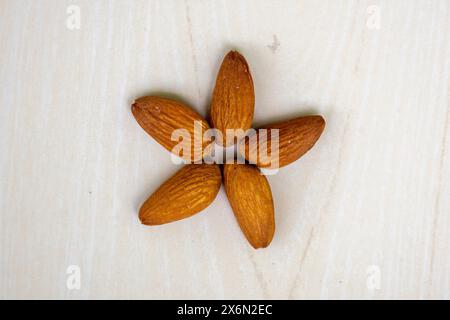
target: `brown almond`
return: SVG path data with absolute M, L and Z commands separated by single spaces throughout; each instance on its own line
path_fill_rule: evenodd
M 312 148 L 323 132 L 325 125 L 325 119 L 317 114 L 316 116 L 305 116 L 282 122 L 271 124 L 260 128 L 268 130 L 259 130 L 255 133 L 257 137 L 253 141 L 256 143 L 251 143 L 252 139 L 251 137 L 241 141 L 239 148 L 240 152 L 252 163 L 256 160 L 257 166 L 263 168 L 274 167 L 274 164 L 278 158 L 278 169 L 295 161 Z M 278 129 L 278 157 L 277 152 L 272 150 L 272 129 Z M 259 142 L 266 140 L 266 144 Z M 267 147 L 267 151 L 260 150 Z M 267 157 L 262 156 L 267 154 Z
M 132 106 L 132 112 L 139 125 L 151 136 L 164 147 L 171 152 L 177 155 L 188 161 L 201 160 L 203 156 L 203 151 L 210 142 L 206 141 L 202 141 L 203 133 L 209 128 L 209 124 L 196 112 L 189 107 L 179 102 L 164 98 L 153 96 L 148 96 L 136 100 Z M 183 153 L 183 149 L 179 150 L 179 155 L 173 147 L 179 145 L 180 141 L 172 141 L 172 133 L 178 129 L 185 129 L 190 136 L 189 144 L 186 145 L 190 147 L 190 155 Z M 199 137 L 194 136 L 194 130 L 196 120 L 202 131 Z M 196 145 L 193 141 L 199 141 Z
M 275 230 L 274 207 L 270 186 L 265 176 L 261 175 L 259 169 L 254 166 L 241 164 L 224 164 L 224 182 L 227 195 L 232 208 L 242 231 L 249 242 L 255 249 L 267 247 L 272 240 Z
M 185 166 L 167 181 L 145 201 L 140 210 L 139 215 L 142 224 L 149 225 L 159 225 L 187 218 L 201 211 L 210 205 L 216 197 L 221 185 L 221 172 L 218 165 L 196 164 L 191 164 Z
M 231 51 L 225 56 L 218 74 L 212 97 L 211 112 L 211 125 L 223 134 L 223 145 L 227 146 L 231 145 L 235 142 L 235 138 L 226 139 L 226 129 L 242 129 L 244 132 L 250 128 L 253 120 L 255 98 L 253 82 L 249 67 L 244 57 L 236 51 Z

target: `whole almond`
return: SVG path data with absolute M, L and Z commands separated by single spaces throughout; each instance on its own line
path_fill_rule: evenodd
M 244 132 L 250 128 L 253 120 L 255 98 L 253 82 L 249 67 L 244 57 L 236 51 L 231 51 L 226 56 L 223 61 L 217 77 L 215 86 L 212 97 L 211 112 L 211 125 L 223 134 L 223 145 L 227 146 L 231 145 L 235 142 L 235 138 L 226 139 L 226 129 L 242 129 Z
M 227 195 L 230 203 L 241 229 L 249 242 L 255 249 L 267 247 L 272 240 L 275 229 L 274 208 L 272 196 L 269 184 L 265 176 L 261 175 L 260 171 L 255 166 L 240 164 L 224 164 L 224 182 Z
M 195 122 L 201 127 L 202 134 L 209 128 L 209 124 L 196 112 L 189 107 L 179 102 L 172 100 L 154 96 L 138 98 L 132 105 L 132 112 L 139 125 L 151 136 L 164 147 L 168 150 L 188 161 L 201 160 L 203 156 L 203 152 L 210 142 L 206 141 L 202 141 L 202 135 L 197 137 L 194 134 Z M 181 141 L 172 140 L 172 135 L 176 129 L 185 129 L 190 136 L 190 140 L 188 145 L 190 148 L 190 155 L 183 154 L 183 149 L 177 154 L 174 149 Z M 200 142 L 194 143 L 195 138 Z
M 210 205 L 215 198 L 220 188 L 222 179 L 220 169 L 218 165 L 196 164 L 191 164 L 185 166 L 167 181 L 145 201 L 140 210 L 139 215 L 142 224 L 149 225 L 159 225 L 187 218 L 201 211 Z
M 252 164 L 255 159 L 258 167 L 267 168 L 273 166 L 274 161 L 278 161 L 277 167 L 281 168 L 295 161 L 305 154 L 308 150 L 312 148 L 323 132 L 325 125 L 325 120 L 320 116 L 305 116 L 286 121 L 268 125 L 261 128 L 266 130 L 257 130 L 255 134 L 258 136 L 253 141 L 257 143 L 250 143 L 252 137 L 242 140 L 239 146 L 240 151 Z M 272 150 L 272 129 L 278 129 L 278 153 Z M 257 150 L 267 148 L 267 151 L 262 153 Z M 259 141 L 267 141 L 266 145 Z M 268 157 L 261 157 L 267 153 Z

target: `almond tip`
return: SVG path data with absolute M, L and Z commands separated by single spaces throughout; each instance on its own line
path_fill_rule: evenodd
M 243 58 L 242 54 L 241 54 L 236 50 L 231 50 L 231 52 L 230 50 L 226 56 L 226 58 L 233 59 L 233 60 L 238 59 L 242 60 Z
M 317 116 L 318 118 L 319 125 L 322 131 L 323 131 L 326 125 L 326 121 L 325 121 L 324 117 L 323 117 L 319 115 Z
M 254 249 L 256 250 L 263 249 L 267 248 L 270 244 L 271 243 L 270 241 L 268 242 L 261 243 L 255 244 L 251 244 Z

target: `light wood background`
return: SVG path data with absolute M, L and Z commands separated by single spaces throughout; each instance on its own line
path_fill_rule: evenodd
M 450 278 L 450 135 L 449 131 L 450 75 L 450 0 L 334 1 L 162 1 L 0 0 L 0 298 L 316 298 L 449 299 Z M 215 202 L 201 214 L 180 222 L 154 228 L 141 226 L 136 215 L 141 202 L 177 169 L 166 150 L 144 133 L 130 113 L 132 99 L 154 92 L 174 93 L 206 117 L 216 74 L 224 54 L 236 48 L 249 60 L 256 88 L 256 125 L 303 114 L 320 113 L 327 119 L 327 128 L 315 148 L 294 164 L 269 177 L 275 202 L 277 228 L 274 240 L 269 249 L 254 251 L 247 243 L 239 229 L 222 188 Z M 80 290 L 67 285 L 72 264 L 80 268 Z M 76 8 L 80 9 L 80 29 L 76 28 Z

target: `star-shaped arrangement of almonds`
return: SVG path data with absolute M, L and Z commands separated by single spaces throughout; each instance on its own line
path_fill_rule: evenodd
M 218 74 L 212 98 L 210 114 L 210 124 L 191 108 L 177 101 L 155 96 L 149 96 L 138 99 L 132 104 L 132 113 L 141 127 L 160 144 L 174 154 L 184 159 L 187 164 L 150 196 L 140 208 L 139 217 L 143 224 L 153 226 L 172 222 L 189 217 L 201 211 L 210 205 L 217 195 L 223 180 L 227 196 L 240 227 L 248 241 L 255 249 L 267 247 L 271 243 L 275 230 L 274 207 L 272 195 L 268 181 L 259 168 L 270 167 L 274 159 L 277 168 L 285 166 L 297 160 L 313 146 L 324 130 L 325 122 L 321 116 L 306 116 L 267 125 L 248 134 L 251 130 L 254 111 L 254 87 L 248 64 L 243 56 L 234 50 L 225 56 Z M 236 161 L 227 161 L 223 164 L 205 159 L 213 153 L 215 143 L 225 148 L 234 145 L 245 159 L 244 163 Z M 202 132 L 212 130 L 221 134 L 220 139 L 206 139 L 198 134 L 198 129 Z M 247 138 L 224 134 L 232 130 L 247 132 Z M 187 148 L 180 148 L 179 132 L 184 133 L 183 140 L 189 143 Z M 262 148 L 272 157 L 261 157 Z M 276 142 L 271 132 L 276 132 Z

